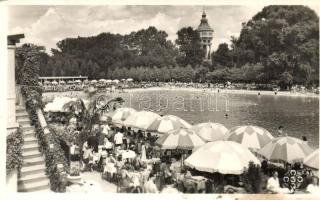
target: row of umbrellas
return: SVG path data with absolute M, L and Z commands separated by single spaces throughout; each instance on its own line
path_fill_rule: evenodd
M 44 84 L 49 84 L 56 85 L 60 83 L 61 84 L 66 84 L 66 82 L 64 81 L 62 80 L 58 82 L 54 80 L 54 81 L 51 82 L 46 80 L 45 82 L 44 80 Z M 68 84 L 77 83 L 81 83 L 81 80 L 76 80 L 74 81 L 71 80 L 67 81 Z
M 113 80 L 106 79 L 108 80 L 104 79 L 99 79 L 101 80 L 96 81 L 98 80 L 92 80 L 89 82 L 94 83 L 99 83 L 97 82 L 106 83 L 117 83 L 121 82 L 117 79 Z M 44 84 L 49 84 L 56 85 L 60 83 L 61 84 L 65 84 L 67 83 L 64 81 L 62 80 L 58 82 L 54 80 L 54 81 L 51 82 L 46 80 L 45 82 L 44 80 Z M 82 81 L 80 80 L 76 80 L 74 81 L 70 80 L 66 82 L 68 83 L 68 84 L 77 83 L 82 83 Z M 134 80 L 131 78 L 127 78 L 129 79 L 121 79 L 121 81 L 126 81 L 130 82 Z M 88 82 L 86 79 L 84 82 Z
M 256 126 L 238 126 L 229 130 L 221 124 L 212 122 L 202 123 L 192 126 L 187 122 L 180 118 L 172 115 L 160 116 L 155 113 L 147 111 L 137 111 L 131 108 L 120 108 L 113 112 L 110 116 L 115 123 L 129 127 L 145 130 L 151 132 L 157 132 L 163 135 L 155 142 L 163 149 L 185 149 L 194 150 L 193 154 L 184 161 L 186 165 L 197 169 L 201 171 L 239 174 L 243 173 L 244 167 L 247 167 L 250 161 L 259 165 L 259 161 L 252 152 L 253 151 L 263 156 L 269 160 L 282 160 L 286 162 L 293 163 L 297 161 L 304 161 L 305 164 L 313 168 L 319 169 L 318 161 L 314 161 L 318 154 L 318 150 L 314 152 L 308 145 L 301 140 L 296 138 L 287 136 L 274 138 L 266 129 Z

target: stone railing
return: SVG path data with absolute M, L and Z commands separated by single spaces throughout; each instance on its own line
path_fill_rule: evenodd
M 43 114 L 41 110 L 42 109 L 39 109 L 36 111 L 37 115 L 40 125 L 43 130 L 45 135 L 49 134 L 50 132 L 48 128 L 47 123 Z

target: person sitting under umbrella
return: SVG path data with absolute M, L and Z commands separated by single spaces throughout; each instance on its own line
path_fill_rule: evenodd
M 155 178 L 154 176 L 150 176 L 148 181 L 145 183 L 143 189 L 144 187 L 144 193 L 159 193 L 159 191 L 155 183 Z
M 272 193 L 278 194 L 276 193 L 284 194 L 288 194 L 294 192 L 292 191 L 291 191 L 287 188 L 281 188 L 280 185 L 278 177 L 278 173 L 277 171 L 273 171 L 272 174 L 272 176 L 268 179 L 267 184 L 267 190 L 268 190 Z
M 308 193 L 320 195 L 319 181 L 317 177 L 315 176 L 313 177 L 312 178 L 312 182 L 308 185 L 306 190 Z

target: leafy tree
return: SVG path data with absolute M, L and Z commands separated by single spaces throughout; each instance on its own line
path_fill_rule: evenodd
M 231 59 L 230 51 L 227 43 L 220 43 L 216 51 L 213 53 L 212 60 L 212 64 L 215 66 L 219 65 L 222 66 L 227 67 L 231 67 L 232 64 Z
M 266 6 L 250 20 L 243 25 L 239 38 L 232 38 L 232 61 L 239 67 L 247 63 L 261 63 L 264 67 L 263 73 L 265 78 L 270 81 L 275 80 L 280 80 L 284 72 L 288 72 L 293 78 L 298 83 L 306 84 L 310 82 L 312 77 L 311 73 L 318 74 L 319 70 L 319 18 L 315 12 L 306 6 Z
M 177 63 L 182 66 L 187 66 L 189 63 L 191 66 L 195 66 L 201 64 L 205 53 L 201 46 L 199 33 L 191 27 L 185 27 L 180 29 L 177 33 L 178 37 L 176 41 L 176 43 L 179 47 L 179 51 L 180 53 L 177 59 Z
M 291 88 L 292 83 L 293 79 L 292 75 L 288 72 L 285 72 L 281 74 L 279 82 L 281 88 L 285 89 L 289 88 L 287 89 Z

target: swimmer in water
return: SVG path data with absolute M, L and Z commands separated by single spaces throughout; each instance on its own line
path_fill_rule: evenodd
M 225 117 L 227 120 L 228 118 L 228 114 L 226 112 Z

